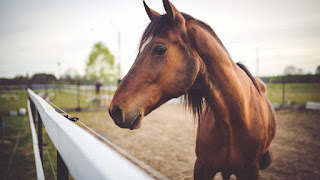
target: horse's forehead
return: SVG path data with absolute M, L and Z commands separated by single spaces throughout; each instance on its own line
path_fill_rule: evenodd
M 169 42 L 173 42 L 177 40 L 180 36 L 181 33 L 179 32 L 182 32 L 177 29 L 171 28 L 173 29 L 167 30 L 169 31 L 163 32 L 163 33 L 156 36 L 153 36 L 153 38 L 158 38 Z
M 139 47 L 139 53 L 143 52 L 144 49 L 155 39 L 161 39 L 164 41 L 170 42 L 174 42 L 178 41 L 179 38 L 182 31 L 180 30 L 182 29 L 173 26 L 172 28 L 167 29 L 167 30 L 160 33 L 156 31 L 151 32 L 147 37 L 143 37 L 144 40 L 141 43 Z
M 153 35 L 151 35 L 147 38 L 146 39 L 141 46 L 140 51 L 141 53 L 148 44 L 149 46 L 149 44 L 153 38 Z

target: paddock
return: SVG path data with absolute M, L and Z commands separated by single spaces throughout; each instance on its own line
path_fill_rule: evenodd
M 197 124 L 195 119 L 184 109 L 183 105 L 165 104 L 145 118 L 141 128 L 133 131 L 122 129 L 116 126 L 109 116 L 107 111 L 81 112 L 68 112 L 72 115 L 77 117 L 100 134 L 137 158 L 169 178 L 178 180 L 183 179 L 192 179 L 192 174 L 195 157 L 194 151 L 196 130 Z M 320 151 L 320 132 L 318 131 L 320 115 L 320 111 L 300 111 L 282 110 L 277 112 L 277 119 L 278 127 L 275 139 L 271 147 L 274 155 L 274 161 L 270 167 L 264 171 L 260 171 L 259 179 L 320 179 L 320 173 L 319 157 Z M 12 163 L 12 167 L 9 173 L 9 177 L 15 178 L 28 177 L 36 177 L 36 168 L 34 162 L 34 154 L 31 146 L 24 144 L 31 141 L 29 121 L 27 117 L 22 117 L 23 121 L 13 117 L 4 117 L 8 129 L 10 125 L 9 121 L 21 122 L 25 126 L 14 126 L 14 131 L 6 129 L 7 134 L 11 131 L 15 133 L 20 129 L 21 139 Z M 44 154 L 46 167 L 45 171 L 46 179 L 54 179 L 50 166 L 48 166 L 47 152 L 45 150 Z M 8 102 L 26 104 L 24 100 L 26 92 L 16 93 L 20 100 L 8 101 L 2 100 L 3 104 L 8 104 Z M 13 148 L 16 135 L 5 139 L 7 150 Z M 3 154 L 2 159 L 4 164 L 10 155 L 7 151 L 1 151 Z M 57 96 L 65 94 L 56 92 Z M 46 147 L 50 149 L 52 145 L 48 144 Z
M 195 141 L 197 122 L 185 109 L 183 105 L 179 105 L 165 104 L 145 118 L 140 129 L 132 131 L 121 129 L 117 127 L 106 112 L 87 112 L 73 113 L 101 134 L 106 137 L 111 141 L 146 163 L 170 179 L 180 180 L 183 179 L 193 179 L 193 166 L 195 159 Z M 282 110 L 276 112 L 278 125 L 276 137 L 271 147 L 274 156 L 274 160 L 271 166 L 267 170 L 260 171 L 259 178 L 264 180 L 277 179 L 320 179 L 320 166 L 319 162 L 320 146 L 320 133 L 317 128 L 320 127 L 320 111 L 300 111 Z M 219 174 L 214 179 L 220 179 Z

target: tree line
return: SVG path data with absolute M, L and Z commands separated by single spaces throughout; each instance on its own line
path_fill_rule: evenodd
M 116 65 L 115 61 L 114 56 L 109 50 L 106 45 L 101 42 L 96 42 L 93 46 L 91 51 L 86 61 L 85 74 L 84 76 L 80 76 L 76 70 L 70 68 L 66 70 L 64 74 L 58 79 L 52 74 L 40 73 L 34 74 L 30 79 L 28 75 L 24 76 L 17 76 L 14 78 L 0 78 L 0 85 L 21 85 L 44 84 L 104 84 L 117 83 L 120 78 L 120 65 Z M 285 68 L 283 75 L 276 76 L 260 77 L 265 83 L 320 83 L 320 65 L 316 69 L 315 74 L 303 74 L 303 70 L 294 66 L 290 65 Z
M 0 78 L 0 85 L 22 85 L 43 84 L 79 84 L 77 83 L 84 84 L 92 84 L 96 83 L 95 81 L 86 79 L 85 77 L 66 75 L 62 76 L 59 80 L 52 74 L 39 73 L 34 75 L 30 78 L 27 76 L 18 76 L 14 78 L 11 79 L 7 78 Z M 293 75 L 291 74 L 278 76 L 260 77 L 260 79 L 266 83 L 281 83 L 285 80 L 285 83 L 320 83 L 320 73 L 316 74 L 297 74 Z
M 315 75 L 309 74 L 305 74 L 307 75 L 284 75 L 278 76 L 264 77 L 260 77 L 261 80 L 266 83 L 283 83 L 283 81 L 286 83 L 320 83 L 320 74 L 313 74 Z
M 30 77 L 28 75 L 24 76 L 17 76 L 13 78 L 0 78 L 0 85 L 25 85 L 44 84 L 70 84 L 75 85 L 79 84 L 86 85 L 91 85 L 96 83 L 96 81 L 89 79 L 88 80 L 85 76 L 81 76 L 77 74 L 75 75 L 70 75 L 70 73 L 66 73 L 59 79 L 53 74 L 41 73 L 37 73 Z M 66 71 L 66 72 L 70 70 L 70 69 Z
M 289 65 L 291 66 L 287 66 L 284 70 L 284 74 L 283 75 L 264 77 L 260 77 L 260 79 L 266 83 L 320 83 L 320 66 L 317 67 L 315 73 L 316 74 L 303 74 L 303 72 L 301 68 L 296 68 L 295 66 Z

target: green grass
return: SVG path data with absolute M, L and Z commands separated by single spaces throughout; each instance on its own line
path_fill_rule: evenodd
M 5 143 L 0 145 L 0 179 L 5 179 L 4 176 L 8 179 L 36 179 L 36 174 L 35 170 L 33 150 L 30 129 L 28 120 L 27 116 L 2 116 L 5 123 Z M 14 152 L 14 148 L 17 144 L 17 148 Z
M 111 90 L 102 90 L 101 89 L 100 94 L 107 95 L 112 95 L 116 92 L 115 91 Z M 84 92 L 85 92 L 93 94 L 95 94 L 95 90 L 83 90 L 83 89 L 79 91 Z
M 43 167 L 44 171 L 45 179 L 54 180 L 57 173 L 57 151 L 55 147 L 47 133 L 45 132 L 45 128 L 42 129 L 44 129 L 43 134 L 43 141 L 44 145 L 43 150 Z M 51 168 L 50 160 L 51 160 L 52 166 Z M 53 167 L 53 171 L 52 169 Z
M 287 84 L 285 85 L 286 95 L 286 101 L 287 99 L 292 103 L 300 104 L 304 104 L 308 101 L 313 101 L 320 102 L 320 84 L 318 83 L 290 83 L 292 84 Z M 282 103 L 282 84 L 267 84 L 268 97 L 272 103 Z M 101 91 L 101 94 L 108 95 L 113 95 L 114 91 Z M 80 91 L 94 94 L 96 92 L 93 90 L 80 90 Z
M 320 102 L 320 84 L 318 83 L 310 84 L 292 83 L 294 84 L 287 84 L 285 85 L 286 99 L 287 99 L 292 103 L 300 104 L 304 104 L 308 101 L 313 101 Z M 283 99 L 282 92 L 282 84 L 267 84 L 267 95 L 271 102 L 276 103 L 282 103 L 282 97 Z
M 27 95 L 26 91 L 22 90 L 20 91 L 4 91 L 0 92 L 0 114 L 7 113 L 11 111 L 17 111 L 21 108 L 27 108 Z M 56 96 L 50 96 L 52 102 L 57 105 L 61 108 L 63 109 L 67 109 L 76 108 L 77 106 L 77 95 L 63 92 L 53 91 L 48 91 L 49 93 L 54 92 Z M 82 96 L 80 96 L 80 107 L 83 107 L 82 108 L 91 106 L 94 104 L 91 102 L 85 102 L 88 97 Z M 37 93 L 42 92 L 40 93 L 44 93 L 44 91 L 37 91 Z
M 1 145 L 1 138 L 0 141 L 0 179 L 4 179 L 4 175 L 8 179 L 36 179 L 36 174 L 31 134 L 29 120 L 28 116 L 14 116 L 2 115 L 5 125 L 5 143 Z M 26 91 L 0 91 L 0 114 L 6 113 L 13 110 L 17 111 L 21 107 L 27 108 L 27 98 Z M 43 126 L 43 137 L 44 141 L 43 156 L 43 167 L 46 180 L 47 179 L 55 179 L 52 171 L 50 163 L 48 153 L 52 162 L 54 170 L 56 174 L 56 149 L 55 147 L 46 133 Z M 19 139 L 16 152 L 12 153 L 15 146 L 19 137 Z M 8 170 L 10 160 L 13 153 L 12 165 L 11 165 L 9 171 Z M 0 136 L 2 132 L 0 128 Z
M 0 145 L 0 179 L 4 179 L 5 173 L 7 179 L 36 179 L 36 174 L 31 134 L 29 122 L 29 118 L 26 116 L 2 116 L 5 123 L 5 143 Z M 44 141 L 43 156 L 43 166 L 45 177 L 45 179 L 55 179 L 53 172 L 50 165 L 49 156 L 52 162 L 54 171 L 56 174 L 56 149 L 55 147 L 46 133 L 43 126 L 43 137 Z M 19 139 L 17 149 L 13 155 L 12 163 L 8 172 L 9 162 L 15 145 L 19 136 Z M 17 135 L 20 131 L 20 136 Z
M 291 102 L 299 104 L 304 104 L 308 101 L 313 101 L 320 102 L 320 83 L 310 84 L 303 84 L 299 83 L 297 84 L 286 84 L 285 88 L 286 92 L 286 98 Z M 13 110 L 17 111 L 21 108 L 26 108 L 27 94 L 23 89 L 19 91 L 0 91 L 0 113 L 6 113 Z M 49 90 L 48 92 L 54 92 L 55 94 L 51 101 L 63 109 L 69 109 L 77 107 L 77 95 L 63 92 Z M 268 98 L 274 103 L 282 103 L 282 84 L 267 84 Z M 85 101 L 90 97 L 80 96 L 80 107 L 84 108 L 85 107 L 89 107 L 94 105 L 94 103 Z M 111 94 L 113 93 L 108 91 L 104 91 L 100 94 Z M 90 93 L 94 94 L 94 91 L 87 90 L 86 92 L 90 92 Z M 103 105 L 107 105 L 109 102 L 102 102 Z
M 66 109 L 75 108 L 77 107 L 77 95 L 63 92 L 57 92 L 56 90 L 55 95 L 56 96 L 52 98 L 51 101 L 58 106 L 63 109 L 68 108 Z M 81 96 L 82 95 L 79 96 L 80 100 L 80 107 L 85 107 L 92 106 L 92 103 L 90 102 L 86 102 L 86 99 L 89 97 Z
M 18 111 L 20 107 L 21 108 L 26 108 L 27 106 L 27 94 L 25 90 L 21 90 L 19 91 L 1 91 L 0 94 L 0 114 L 3 113 L 11 111 Z

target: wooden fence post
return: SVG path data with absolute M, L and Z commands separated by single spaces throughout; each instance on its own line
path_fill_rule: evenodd
M 42 120 L 40 115 L 38 111 L 37 113 L 38 129 L 38 142 L 39 150 L 42 163 L 43 161 L 43 144 L 42 129 Z
M 35 126 L 36 124 L 36 116 L 35 118 L 36 113 L 35 106 L 33 102 L 29 96 L 30 108 L 31 108 L 31 112 L 33 119 Z
M 75 110 L 77 111 L 81 111 L 80 102 L 80 81 L 78 81 L 77 84 L 77 108 Z
M 69 178 L 69 174 L 68 169 L 59 152 L 58 151 L 57 149 L 57 179 L 60 180 L 68 180 Z

